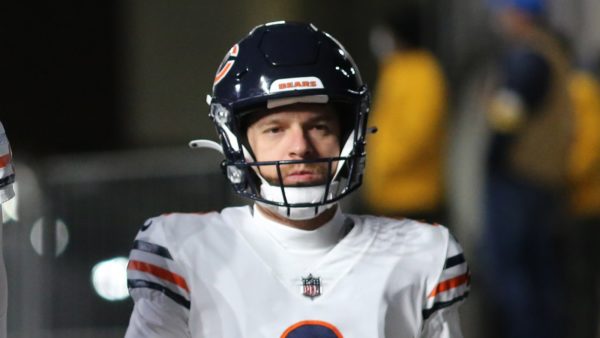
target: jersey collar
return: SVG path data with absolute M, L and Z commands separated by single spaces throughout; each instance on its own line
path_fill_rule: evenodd
M 273 221 L 265 216 L 256 205 L 254 205 L 253 216 L 255 225 L 262 229 L 277 243 L 287 250 L 301 251 L 310 250 L 328 250 L 332 248 L 342 239 L 345 234 L 343 227 L 345 217 L 341 211 L 339 205 L 332 219 L 320 227 L 314 230 L 304 230 L 295 228 Z

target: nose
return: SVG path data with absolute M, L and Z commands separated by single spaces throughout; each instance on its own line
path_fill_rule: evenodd
M 290 129 L 289 138 L 290 145 L 289 150 L 289 155 L 291 159 L 303 159 L 311 156 L 314 152 L 314 148 L 308 134 L 303 128 L 299 127 L 295 127 Z

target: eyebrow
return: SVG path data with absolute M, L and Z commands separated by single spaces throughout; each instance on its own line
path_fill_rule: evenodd
M 319 113 L 309 118 L 304 122 L 308 123 L 312 123 L 320 121 L 325 121 L 329 122 L 330 121 L 332 122 L 339 121 L 339 118 L 333 113 Z M 260 123 L 261 124 L 277 123 L 281 122 L 281 118 L 273 114 L 273 115 L 265 117 Z

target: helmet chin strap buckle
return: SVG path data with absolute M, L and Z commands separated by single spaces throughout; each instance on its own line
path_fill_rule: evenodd
M 207 148 L 210 149 L 217 151 L 223 155 L 224 155 L 224 152 L 221 145 L 216 142 L 210 140 L 198 139 L 197 140 L 193 140 L 188 143 L 189 147 L 193 149 Z

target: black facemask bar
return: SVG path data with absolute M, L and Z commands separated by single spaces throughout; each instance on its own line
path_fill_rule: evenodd
M 327 204 L 334 203 L 355 190 L 362 184 L 362 175 L 365 164 L 365 143 L 366 123 L 369 110 L 370 98 L 365 85 L 356 95 L 361 95 L 358 104 L 355 104 L 351 111 L 345 111 L 353 116 L 348 125 L 348 132 L 354 131 L 351 142 L 352 146 L 350 153 L 346 156 L 309 160 L 292 160 L 249 162 L 244 153 L 252 154 L 246 143 L 244 129 L 239 120 L 244 114 L 237 113 L 233 114 L 229 108 L 218 104 L 211 104 L 211 117 L 215 123 L 220 136 L 224 154 L 226 158 L 221 165 L 223 171 L 238 195 L 263 203 L 281 207 L 292 208 L 318 207 Z M 290 203 L 285 193 L 285 189 L 295 187 L 280 184 L 283 201 L 281 202 L 268 200 L 262 197 L 260 189 L 262 182 L 256 172 L 256 168 L 263 166 L 276 166 L 279 182 L 282 182 L 281 166 L 293 164 L 306 164 L 309 163 L 328 163 L 328 179 L 325 183 L 326 192 L 322 201 L 311 203 Z M 338 176 L 333 180 L 332 165 L 333 161 L 344 161 Z M 329 198 L 331 185 L 335 180 L 340 184 L 336 188 L 340 192 Z M 351 99 L 347 103 L 352 103 Z
M 351 154 L 347 156 L 305 160 L 262 161 L 246 163 L 245 161 L 237 161 L 233 162 L 225 160 L 221 165 L 224 172 L 232 184 L 236 193 L 247 198 L 264 203 L 276 206 L 290 208 L 297 208 L 316 207 L 336 202 L 359 187 L 362 182 L 362 170 L 358 167 L 364 165 L 364 153 L 359 155 Z M 302 187 L 304 186 L 288 185 L 283 184 L 283 178 L 281 168 L 282 166 L 298 164 L 315 164 L 317 163 L 327 163 L 327 178 L 325 182 L 316 185 L 325 185 L 325 191 L 323 200 L 311 203 L 290 203 L 286 195 L 285 188 L 293 188 Z M 273 184 L 273 186 L 278 186 L 281 190 L 283 201 L 280 202 L 268 200 L 262 197 L 260 189 L 262 183 L 255 170 L 263 166 L 275 166 L 278 177 L 279 184 Z M 332 182 L 337 181 L 343 183 L 336 188 L 340 192 L 329 198 L 329 196 Z M 334 179 L 333 164 L 336 162 L 344 166 Z

